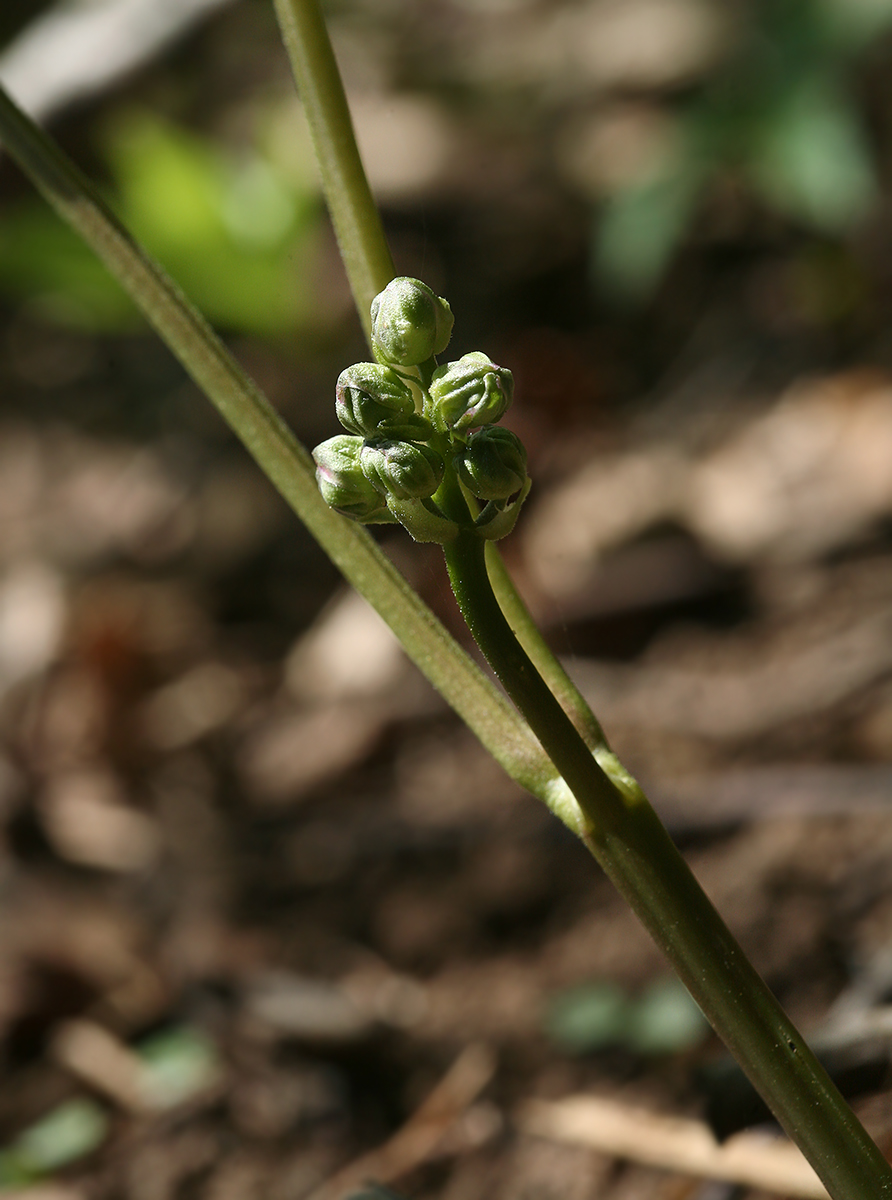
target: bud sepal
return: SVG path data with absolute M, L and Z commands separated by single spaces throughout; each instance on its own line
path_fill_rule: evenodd
M 475 528 L 478 534 L 486 540 L 497 541 L 511 533 L 517 521 L 522 506 L 530 490 L 532 482 L 528 477 L 520 492 L 511 501 L 490 501 L 483 509 L 475 522 Z
M 388 507 L 393 516 L 417 542 L 445 544 L 454 540 L 459 532 L 459 524 L 444 515 L 431 499 L 418 499 L 402 500 L 390 495 L 386 498 Z

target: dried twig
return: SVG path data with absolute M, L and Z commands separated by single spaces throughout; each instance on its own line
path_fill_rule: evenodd
M 310 1200 L 338 1200 L 349 1189 L 373 1179 L 385 1183 L 396 1179 L 418 1166 L 432 1154 L 455 1121 L 462 1115 L 492 1078 L 496 1066 L 494 1055 L 488 1047 L 476 1043 L 465 1049 L 422 1104 L 397 1133 L 379 1148 L 355 1160 L 328 1180 L 310 1196 Z
M 572 1096 L 558 1102 L 530 1101 L 522 1109 L 517 1120 L 522 1132 L 584 1146 L 605 1154 L 680 1173 L 746 1185 L 790 1197 L 825 1200 L 828 1195 L 817 1176 L 799 1150 L 785 1139 L 754 1133 L 742 1133 L 720 1145 L 703 1122 L 685 1118 L 670 1117 L 596 1096 Z

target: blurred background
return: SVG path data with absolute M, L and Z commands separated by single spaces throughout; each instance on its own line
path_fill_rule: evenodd
M 335 1200 L 371 1176 L 419 1199 L 716 1200 L 759 1193 L 628 1161 L 629 1147 L 583 1145 L 560 1106 L 579 1091 L 611 1099 L 617 1111 L 681 1114 L 725 1134 L 759 1120 L 691 1003 L 579 844 L 496 768 L 406 661 L 387 629 L 353 596 L 135 310 L 8 162 L 0 158 L 0 1095 L 0 1187 L 58 1200 L 113 1196 Z M 878 0 L 336 0 L 326 12 L 399 273 L 422 277 L 454 307 L 453 357 L 478 348 L 515 373 L 516 403 L 506 419 L 528 446 L 535 489 L 504 552 L 525 596 L 726 918 L 797 1022 L 828 1050 L 880 1144 L 892 1149 L 888 1039 L 892 996 L 892 217 L 892 2 Z M 0 79 L 102 186 L 119 215 L 200 306 L 307 445 L 335 434 L 333 383 L 344 366 L 367 356 L 318 187 L 311 148 L 268 0 L 6 0 L 0 13 Z M 385 549 L 458 637 L 462 636 L 436 550 L 385 530 Z M 530 1114 L 531 1099 L 552 1105 L 548 1137 Z

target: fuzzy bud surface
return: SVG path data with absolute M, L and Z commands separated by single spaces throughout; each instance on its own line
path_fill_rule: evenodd
M 362 438 L 342 434 L 329 439 L 313 449 L 313 457 L 316 464 L 316 479 L 322 498 L 336 511 L 364 523 L 389 522 L 392 518 L 380 494 L 364 475 L 360 463 L 360 455 L 363 444 Z
M 364 443 L 360 458 L 362 470 L 368 482 L 380 492 L 399 500 L 417 499 L 430 497 L 438 488 L 444 473 L 444 462 L 438 453 L 427 445 L 405 441 L 380 440 Z
M 483 352 L 470 352 L 457 361 L 440 366 L 434 371 L 430 388 L 430 394 L 433 407 L 430 416 L 435 427 L 442 432 L 449 430 L 459 432 L 498 421 L 510 405 L 513 394 L 513 377 L 510 371 L 495 364 Z
M 372 341 L 375 354 L 382 362 L 405 366 L 417 365 L 445 350 L 451 336 L 453 317 L 449 304 L 422 282 L 408 277 L 400 277 L 391 281 L 383 291 L 376 296 L 371 305 Z
M 526 451 L 516 433 L 500 427 L 488 426 L 471 434 L 466 445 L 454 460 L 459 479 L 477 499 L 492 501 L 506 500 L 522 490 L 528 480 Z

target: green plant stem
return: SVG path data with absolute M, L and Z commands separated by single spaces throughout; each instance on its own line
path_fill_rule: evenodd
M 603 729 L 587 702 L 551 650 L 518 591 L 495 543 L 487 542 L 485 548 L 486 566 L 493 592 L 515 636 L 556 697 L 590 750 L 609 750 Z
M 344 89 L 318 0 L 273 0 L 296 84 L 306 113 L 323 183 L 323 188 L 352 291 L 367 340 L 370 336 L 369 308 L 372 300 L 396 274 L 378 211 L 371 194 L 357 145 Z
M 599 725 L 582 697 L 551 654 L 495 555 L 490 558 L 496 584 L 524 642 L 575 719 L 587 746 L 516 640 L 491 590 L 479 539 L 464 534 L 446 551 L 452 584 L 471 631 L 580 804 L 589 828 L 581 831 L 587 845 L 647 927 L 791 1136 L 799 1143 L 836 1200 L 869 1200 L 892 1195 L 892 1171 L 734 941 L 637 787 L 625 791 L 634 803 L 625 803 L 591 756 L 604 740 Z M 370 263 L 380 263 L 386 250 L 380 226 L 366 225 L 371 200 L 367 189 L 344 190 L 324 146 L 343 126 L 326 129 L 323 106 L 315 139 L 323 148 L 321 165 L 326 193 L 356 207 L 350 222 L 371 232 Z M 313 55 L 291 48 L 291 37 L 285 28 L 299 89 L 324 90 L 325 82 Z M 356 304 L 365 322 L 370 295 L 353 281 L 358 271 L 349 274 Z M 318 16 L 315 0 L 276 0 L 278 11 L 297 12 L 310 5 Z M 572 812 L 563 796 L 564 818 L 572 828 Z M 313 25 L 313 37 L 326 38 L 324 26 Z
M 354 300 L 368 343 L 371 333 L 369 310 L 371 301 L 391 280 L 396 272 L 355 139 L 354 129 L 341 77 L 318 0 L 273 0 L 283 39 L 311 133 L 327 205 L 332 219 Z M 513 584 L 494 543 L 488 543 L 488 560 L 495 590 L 520 639 L 592 748 L 607 745 L 602 728 L 570 678 L 552 655 Z
M 554 767 L 545 759 L 523 720 L 460 647 L 385 556 L 367 531 L 329 509 L 318 492 L 312 459 L 267 400 L 179 289 L 124 230 L 92 185 L 54 143 L 16 105 L 0 87 L 0 138 L 8 151 L 64 220 L 79 232 L 125 289 L 197 384 L 203 389 L 276 487 L 342 573 L 389 624 L 414 662 L 512 777 L 542 799 L 576 831 L 579 827 L 577 809 Z
M 444 548 L 450 579 L 463 615 L 486 658 L 568 784 L 586 818 L 583 841 L 629 903 L 792 1139 L 800 1146 L 835 1200 L 869 1200 L 892 1195 L 892 1170 L 754 968 L 706 896 L 640 789 L 623 796 L 598 766 L 570 720 L 515 637 L 493 593 L 486 568 L 483 543 L 472 533 L 465 532 Z
M 204 388 L 262 467 L 341 570 L 397 632 L 417 664 L 515 779 L 549 802 L 578 831 L 657 940 L 788 1131 L 803 1148 L 836 1200 L 869 1200 L 892 1195 L 892 1172 L 767 991 L 706 899 L 655 816 L 637 792 L 624 799 L 601 772 L 558 703 L 518 645 L 491 591 L 478 539 L 463 535 L 449 553 L 453 583 L 485 652 L 581 803 L 586 821 L 578 821 L 564 781 L 532 741 L 528 729 L 459 649 L 363 531 L 331 512 L 318 495 L 309 456 L 197 314 L 155 264 L 136 247 L 83 178 L 45 136 L 0 91 L 0 127 L 5 145 L 57 209 L 96 250 L 198 383 Z M 350 280 L 362 308 L 393 272 L 382 262 L 380 229 L 367 188 L 348 189 L 341 198 L 355 208 L 353 226 L 365 231 L 352 248 L 363 269 L 354 269 Z

